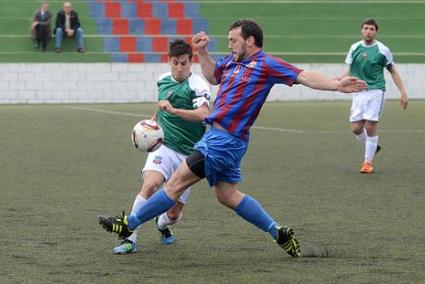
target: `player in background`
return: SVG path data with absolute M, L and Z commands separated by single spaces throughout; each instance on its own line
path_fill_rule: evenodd
M 160 75 L 157 81 L 158 91 L 158 113 L 154 115 L 164 132 L 164 141 L 162 146 L 157 150 L 148 154 L 145 165 L 142 171 L 143 181 L 140 192 L 136 197 L 131 211 L 134 215 L 146 203 L 149 198 L 174 172 L 179 165 L 193 150 L 195 142 L 199 141 L 205 131 L 205 126 L 203 122 L 209 111 L 210 89 L 207 83 L 198 75 L 191 73 L 193 53 L 191 45 L 181 39 L 176 39 L 169 45 L 169 63 L 172 71 Z M 169 226 L 181 219 L 183 207 L 187 203 L 190 193 L 190 187 L 188 186 L 172 207 L 166 212 L 156 218 L 157 227 L 161 234 L 161 241 L 165 244 L 171 244 L 175 239 Z M 128 254 L 136 251 L 137 230 L 136 230 L 112 250 L 114 254 Z
M 406 110 L 408 103 L 408 96 L 401 78 L 397 70 L 393 61 L 393 56 L 389 48 L 380 42 L 376 40 L 378 29 L 378 24 L 376 20 L 372 19 L 368 19 L 361 24 L 361 32 L 363 36 L 363 40 L 354 43 L 349 50 L 345 62 L 348 66 L 344 71 L 341 78 L 350 74 L 365 81 L 368 86 L 367 90 L 353 93 L 352 104 L 350 114 L 351 129 L 358 141 L 365 145 L 365 158 L 360 170 L 361 173 L 369 174 L 373 172 L 373 168 L 372 164 L 375 154 L 382 150 L 378 143 L 377 126 L 384 102 L 385 98 L 385 89 L 384 68 L 388 70 L 391 75 L 394 82 L 401 93 L 400 102 L 402 108 Z
M 294 236 L 293 230 L 286 226 L 282 226 L 267 213 L 256 199 L 239 191 L 238 184 L 242 179 L 240 165 L 242 158 L 246 152 L 249 139 L 249 130 L 254 123 L 272 87 L 277 83 L 289 85 L 300 84 L 316 89 L 348 92 L 359 91 L 367 87 L 363 81 L 348 76 L 340 80 L 330 79 L 320 73 L 302 70 L 280 59 L 267 54 L 263 50 L 263 33 L 261 27 L 253 20 L 240 20 L 231 25 L 228 32 L 228 45 L 231 53 L 217 62 L 210 57 L 207 48 L 209 38 L 204 32 L 196 33 L 191 40 L 198 52 L 202 73 L 210 84 L 220 85 L 213 108 L 205 121 L 212 126 L 195 146 L 195 150 L 178 168 L 162 189 L 156 192 L 141 209 L 130 216 L 112 217 L 98 216 L 98 221 L 108 231 L 117 233 L 122 238 L 126 237 L 138 226 L 172 207 L 186 188 L 206 177 L 209 184 L 213 189 L 219 202 L 231 209 L 242 218 L 271 235 L 272 239 L 289 254 L 294 257 L 301 256 L 300 246 Z

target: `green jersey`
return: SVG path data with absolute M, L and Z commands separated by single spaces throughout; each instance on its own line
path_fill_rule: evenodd
M 368 85 L 368 89 L 378 89 L 385 90 L 384 68 L 390 69 L 393 62 L 393 57 L 389 48 L 378 41 L 371 45 L 365 45 L 363 41 L 359 41 L 352 45 L 347 55 L 345 62 L 350 65 L 350 74 L 365 81 Z
M 157 82 L 158 90 L 158 100 L 168 100 L 174 108 L 189 110 L 193 110 L 205 104 L 209 107 L 210 95 L 210 90 L 208 84 L 198 75 L 192 73 L 189 78 L 182 82 L 178 82 L 173 79 L 171 72 L 160 75 Z M 191 154 L 195 143 L 199 141 L 205 131 L 205 123 L 199 122 L 187 121 L 176 115 L 171 114 L 163 110 L 159 110 L 158 115 L 158 122 L 164 132 L 164 145 L 180 153 L 187 155 Z

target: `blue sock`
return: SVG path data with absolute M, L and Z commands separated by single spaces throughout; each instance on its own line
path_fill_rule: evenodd
M 265 210 L 261 206 L 258 201 L 246 194 L 240 203 L 234 210 L 237 214 L 247 221 L 251 223 L 259 228 L 264 231 L 267 232 L 275 239 L 277 238 L 277 233 L 275 228 L 277 224 Z
M 162 188 L 151 196 L 143 206 L 136 212 L 128 217 L 128 226 L 130 230 L 134 230 L 136 228 L 140 225 L 153 218 L 165 212 L 172 207 L 175 203 L 175 201 L 168 197 L 163 188 Z

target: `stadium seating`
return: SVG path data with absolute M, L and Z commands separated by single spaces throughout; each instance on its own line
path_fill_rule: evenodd
M 111 54 L 113 62 L 167 62 L 168 58 L 167 53 L 169 41 L 176 37 L 181 37 L 186 38 L 189 42 L 192 35 L 197 32 L 202 30 L 208 32 L 208 21 L 199 16 L 199 3 L 182 2 L 178 0 L 157 1 L 131 0 L 89 0 L 89 15 L 96 20 L 96 25 L 97 33 L 103 35 L 104 45 L 104 51 Z M 209 46 L 209 51 L 216 51 L 215 41 L 213 38 Z M 195 62 L 198 60 L 195 56 Z

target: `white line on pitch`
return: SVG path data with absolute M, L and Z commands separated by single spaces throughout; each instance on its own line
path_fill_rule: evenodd
M 265 130 L 280 132 L 285 132 L 301 134 L 306 134 L 307 132 L 305 131 L 293 129 L 281 128 L 272 127 L 256 126 L 251 127 L 254 129 Z
M 279 132 L 291 133 L 300 134 L 350 134 L 350 129 L 344 130 L 313 130 L 309 131 L 293 129 L 272 127 L 260 126 L 253 126 L 252 128 L 254 129 L 270 131 Z M 124 112 L 106 110 L 94 108 L 73 106 L 65 106 L 65 108 L 84 111 L 88 111 L 102 113 L 110 114 L 127 116 L 136 117 L 150 118 L 151 115 L 140 114 Z M 425 129 L 416 129 L 394 130 L 385 130 L 383 129 L 378 132 L 385 133 L 425 133 Z
M 102 113 L 118 115 L 135 117 L 139 117 L 148 118 L 152 117 L 152 115 L 139 114 L 115 111 L 104 110 L 100 109 L 84 107 L 70 106 L 65 106 L 65 108 L 77 110 L 88 111 Z
M 94 108 L 85 107 L 71 106 L 65 106 L 65 108 L 77 110 L 88 111 L 102 113 L 110 114 L 127 116 L 136 117 L 148 117 L 150 118 L 152 116 L 147 115 L 131 113 L 115 111 L 111 111 Z M 301 134 L 305 134 L 306 132 L 301 130 L 291 129 L 278 128 L 272 127 L 254 126 L 253 128 L 261 130 L 266 130 L 280 132 L 285 132 Z
M 425 133 L 425 129 L 406 129 L 392 130 L 378 129 L 377 131 L 380 133 L 414 133 L 412 134 L 419 133 Z M 335 131 L 329 130 L 319 130 L 315 131 L 315 130 L 310 131 L 306 131 L 306 133 L 317 134 L 338 134 L 351 133 L 351 132 L 348 127 L 346 131 L 342 131 L 336 130 Z

